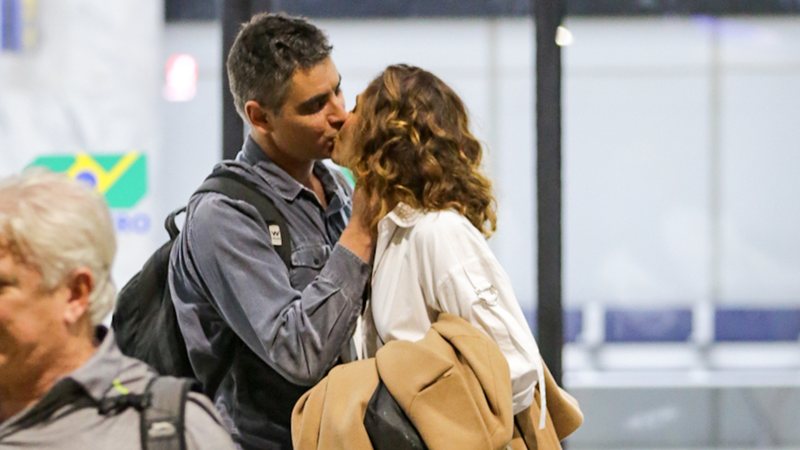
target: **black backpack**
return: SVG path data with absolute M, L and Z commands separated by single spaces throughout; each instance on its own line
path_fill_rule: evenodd
M 174 219 L 187 208 L 182 207 L 169 214 L 165 221 L 165 226 L 170 238 L 146 261 L 141 270 L 119 292 L 112 321 L 116 341 L 122 353 L 145 362 L 162 375 L 195 378 L 188 356 L 184 340 L 180 331 L 168 284 L 168 272 L 170 253 L 179 231 Z M 281 245 L 275 245 L 276 250 L 286 265 L 290 268 L 291 238 L 284 219 L 269 198 L 258 192 L 251 182 L 231 171 L 217 170 L 207 177 L 195 192 L 219 192 L 233 199 L 245 201 L 255 207 L 264 219 L 270 234 L 280 233 Z M 202 390 L 212 396 L 228 367 L 220 367 L 220 372 Z

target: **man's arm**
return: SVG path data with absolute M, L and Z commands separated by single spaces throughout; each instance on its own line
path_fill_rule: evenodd
M 204 286 L 217 310 L 225 321 L 250 349 L 288 380 L 296 384 L 311 385 L 318 381 L 335 362 L 344 344 L 351 337 L 361 308 L 362 296 L 370 271 L 368 261 L 372 251 L 372 238 L 360 220 L 353 220 L 343 233 L 340 243 L 334 246 L 329 258 L 315 279 L 301 292 L 291 286 L 288 270 L 271 245 L 262 219 L 252 205 L 217 194 L 206 194 L 199 201 L 184 231 L 189 254 L 184 260 L 193 262 L 193 271 L 199 279 L 197 284 Z

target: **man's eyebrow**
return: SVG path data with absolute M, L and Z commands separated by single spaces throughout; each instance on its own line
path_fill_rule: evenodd
M 298 110 L 304 110 L 312 108 L 315 104 L 325 102 L 329 95 L 327 92 L 325 93 L 318 94 L 310 98 L 298 105 Z
M 309 109 L 317 103 L 321 103 L 327 100 L 329 93 L 325 92 L 316 95 L 302 102 L 298 107 L 299 110 Z M 338 92 L 341 86 L 342 78 L 341 74 L 339 76 L 338 82 L 335 88 L 335 91 Z

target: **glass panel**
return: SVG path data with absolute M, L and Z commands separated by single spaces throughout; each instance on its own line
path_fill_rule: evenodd
M 572 448 L 779 448 L 800 446 L 800 434 L 780 416 L 800 409 L 800 351 L 800 233 L 800 203 L 794 199 L 800 190 L 800 128 L 794 125 L 800 112 L 800 19 L 793 17 L 754 17 L 570 18 L 566 23 L 575 40 L 564 49 L 565 309 L 581 315 L 580 331 L 565 350 L 565 383 L 582 403 L 588 420 L 571 440 Z

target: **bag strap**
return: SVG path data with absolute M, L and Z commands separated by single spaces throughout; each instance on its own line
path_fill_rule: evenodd
M 149 383 L 145 392 L 149 397 L 149 404 L 141 411 L 140 429 L 142 446 L 143 450 L 186 450 L 185 435 L 185 410 L 189 392 L 195 384 L 195 380 L 163 376 L 153 378 Z
M 223 171 L 217 170 L 208 176 L 194 193 L 211 192 L 217 192 L 237 200 L 242 200 L 255 207 L 266 223 L 273 247 L 283 261 L 287 268 L 291 268 L 291 234 L 283 216 L 268 197 L 257 190 L 254 184 L 242 176 L 230 171 Z M 171 239 L 175 239 L 179 231 L 174 219 L 186 210 L 185 206 L 171 212 L 165 220 L 165 227 Z
M 174 240 L 176 238 L 180 231 L 176 224 L 176 217 L 186 211 L 186 206 L 182 206 L 172 211 L 165 219 L 164 226 L 169 235 L 170 240 Z

